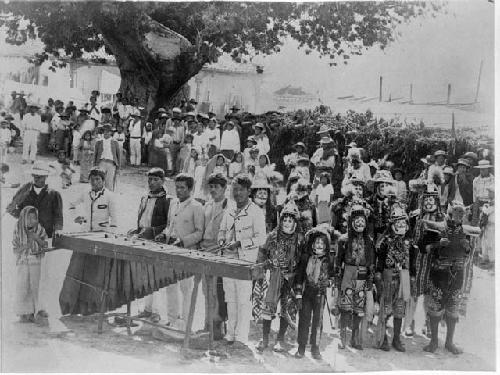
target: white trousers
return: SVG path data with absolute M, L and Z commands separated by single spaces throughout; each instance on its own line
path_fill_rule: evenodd
M 24 135 L 23 140 L 23 152 L 22 159 L 27 161 L 28 159 L 32 161 L 36 161 L 37 147 L 38 137 L 39 131 L 27 130 Z
M 29 259 L 26 263 L 16 265 L 16 304 L 15 311 L 17 315 L 31 314 L 35 314 L 39 311 L 44 309 L 39 306 L 39 291 L 41 268 L 40 260 L 30 256 Z
M 247 280 L 238 280 L 227 278 L 223 278 L 224 293 L 227 304 L 227 312 L 228 316 L 227 325 L 227 336 L 228 340 L 241 342 L 247 345 L 250 327 L 250 323 L 252 311 L 251 300 L 252 282 Z
M 194 276 L 189 278 L 182 280 L 175 284 L 166 287 L 167 307 L 167 311 L 168 321 L 174 324 L 176 321 L 179 329 L 185 329 L 187 321 L 191 299 L 191 295 L 194 285 Z
M 109 190 L 114 192 L 116 179 L 115 178 L 116 170 L 116 166 L 113 162 L 106 160 L 101 160 L 99 163 L 99 167 L 103 169 L 106 173 L 105 178 L 105 187 Z
M 141 165 L 141 139 L 139 138 L 130 138 L 130 161 L 132 165 Z

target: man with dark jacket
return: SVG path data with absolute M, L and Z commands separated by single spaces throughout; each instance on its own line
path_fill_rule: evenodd
M 172 197 L 167 194 L 163 186 L 165 178 L 164 170 L 160 168 L 152 168 L 147 172 L 149 190 L 148 194 L 142 197 L 140 203 L 137 224 L 137 229 L 129 230 L 128 235 L 149 240 L 152 240 L 166 228 L 168 219 L 170 205 Z M 157 308 L 153 307 L 154 303 L 153 293 L 145 298 L 145 309 L 140 315 L 141 317 L 148 318 L 155 322 L 160 322 L 160 317 Z M 155 274 L 159 271 L 156 269 Z
M 48 238 L 56 236 L 61 232 L 63 225 L 63 207 L 61 195 L 57 191 L 50 189 L 46 183 L 46 180 L 50 170 L 48 165 L 40 161 L 36 161 L 31 170 L 31 174 L 33 177 L 33 182 L 26 184 L 19 189 L 13 198 L 12 202 L 7 206 L 7 212 L 18 219 L 22 209 L 27 206 L 34 206 L 38 211 L 38 218 L 41 225 L 46 231 Z M 38 324 L 44 325 L 48 324 L 48 315 L 46 305 L 50 297 L 50 280 L 51 268 L 47 255 L 42 259 L 40 280 L 39 299 L 40 305 L 39 310 L 35 319 Z
M 38 211 L 39 222 L 45 230 L 49 239 L 61 231 L 63 226 L 63 208 L 61 195 L 57 191 L 50 189 L 46 183 L 46 180 L 50 170 L 48 166 L 42 162 L 38 161 L 32 166 L 31 173 L 33 177 L 33 182 L 26 184 L 19 189 L 13 198 L 12 202 L 7 207 L 7 212 L 17 219 L 22 209 L 27 206 L 34 206 Z
M 467 159 L 459 159 L 457 163 L 457 169 L 456 173 L 452 178 L 450 182 L 448 194 L 448 202 L 459 201 L 463 202 L 464 206 L 470 206 L 473 202 L 473 181 L 474 177 L 470 171 L 470 165 Z

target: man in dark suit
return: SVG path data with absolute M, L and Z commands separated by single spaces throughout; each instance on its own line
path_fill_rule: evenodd
M 116 183 L 116 177 L 120 164 L 120 154 L 118 142 L 112 138 L 112 130 L 110 125 L 103 125 L 103 135 L 104 139 L 97 141 L 95 147 L 95 165 L 101 167 L 106 173 L 105 186 L 109 191 L 114 191 Z
M 470 172 L 470 165 L 467 159 L 459 159 L 457 163 L 457 171 L 455 175 L 451 179 L 449 187 L 448 200 L 450 202 L 454 200 L 462 201 L 465 206 L 470 206 L 473 202 L 473 181 L 474 177 Z
M 129 231 L 128 235 L 146 239 L 152 240 L 165 229 L 167 225 L 171 201 L 173 197 L 168 195 L 163 186 L 165 181 L 165 174 L 162 168 L 153 168 L 148 171 L 148 184 L 149 190 L 147 194 L 141 198 L 139 209 L 137 224 L 137 228 Z M 147 318 L 156 323 L 160 321 L 159 311 L 155 303 L 154 295 L 150 294 L 145 299 L 145 306 L 144 311 L 139 314 L 139 317 Z M 154 264 L 150 266 L 154 269 L 155 278 L 159 280 L 169 276 L 161 272 L 162 268 L 156 268 Z

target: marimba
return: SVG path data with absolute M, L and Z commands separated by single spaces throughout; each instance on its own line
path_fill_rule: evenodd
M 243 260 L 224 257 L 213 251 L 192 250 L 142 239 L 136 239 L 121 235 L 105 232 L 66 233 L 53 240 L 53 248 L 66 249 L 85 254 L 99 256 L 120 261 L 128 267 L 135 265 L 155 265 L 171 276 L 162 281 L 155 280 L 153 287 L 151 278 L 140 274 L 139 268 L 136 267 L 134 272 L 130 271 L 126 276 L 131 278 L 128 289 L 122 292 L 126 295 L 127 313 L 126 317 L 129 334 L 131 321 L 138 318 L 130 316 L 130 302 L 151 293 L 159 288 L 193 275 L 195 277 L 183 348 L 187 348 L 189 344 L 189 338 L 192 326 L 199 284 L 203 275 L 207 278 L 207 292 L 209 315 L 211 315 L 213 303 L 211 296 L 214 277 L 224 277 L 245 280 L 255 280 L 261 278 L 264 272 L 262 264 L 256 264 Z M 102 333 L 102 326 L 105 314 L 108 310 L 106 301 L 109 290 L 109 279 L 103 287 L 98 288 L 102 293 L 99 315 L 98 332 Z M 209 316 L 209 344 L 211 350 L 213 341 L 213 330 L 212 321 L 213 317 Z M 121 277 L 125 277 L 122 270 Z

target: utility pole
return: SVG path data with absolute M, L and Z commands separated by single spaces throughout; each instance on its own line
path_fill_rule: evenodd
M 380 75 L 379 91 L 379 102 L 382 102 L 382 91 L 383 77 L 381 76 Z
M 410 87 L 409 102 L 411 104 L 413 104 L 413 85 L 411 82 Z
M 475 99 L 475 103 L 479 102 L 478 101 L 478 98 L 480 86 L 481 75 L 482 73 L 483 64 L 483 60 L 481 60 L 479 72 L 477 84 L 476 91 Z
M 451 90 L 451 84 L 448 84 L 447 102 L 448 106 L 450 104 Z

